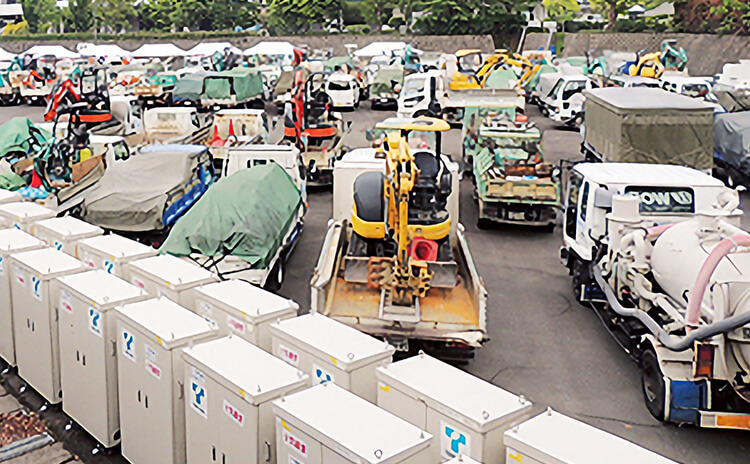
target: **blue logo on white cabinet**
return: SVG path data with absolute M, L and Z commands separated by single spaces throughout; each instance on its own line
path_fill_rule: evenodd
M 88 312 L 89 330 L 94 334 L 102 338 L 102 313 L 91 307 Z
M 32 277 L 31 286 L 31 292 L 33 297 L 39 301 L 42 301 L 43 297 L 42 296 L 42 288 L 41 284 L 42 282 L 41 277 L 37 275 Z
M 313 362 L 312 368 L 313 376 L 313 380 L 314 384 L 321 384 L 329 382 L 336 383 L 333 374 L 328 371 L 324 368 L 314 363 Z
M 110 274 L 114 274 L 115 270 L 115 264 L 114 260 L 105 259 L 103 262 L 103 269 Z
M 124 356 L 136 363 L 136 355 L 135 342 L 134 335 L 126 329 L 122 331 L 122 351 Z
M 54 243 L 54 248 L 59 251 L 62 251 L 63 247 L 63 243 L 61 241 L 55 240 Z
M 441 421 L 441 456 L 446 459 L 451 459 L 459 455 L 470 455 L 471 450 L 470 445 L 470 438 L 468 434 L 458 429 L 454 426 Z
M 191 409 L 203 417 L 207 419 L 207 400 L 206 379 L 205 374 L 193 367 L 192 372 L 189 392 Z

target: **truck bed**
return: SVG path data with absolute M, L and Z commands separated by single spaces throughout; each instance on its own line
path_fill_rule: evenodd
M 369 287 L 366 283 L 347 282 L 343 275 L 342 256 L 348 242 L 346 235 L 350 233 L 345 222 L 338 222 L 330 226 L 312 282 L 312 305 L 315 310 L 374 336 L 461 343 L 478 348 L 486 339 L 486 291 L 471 259 L 466 241 L 460 226 L 454 255 L 458 266 L 457 286 L 448 288 L 430 287 L 426 297 L 419 300 L 420 317 L 418 322 L 400 322 L 380 317 L 381 289 Z

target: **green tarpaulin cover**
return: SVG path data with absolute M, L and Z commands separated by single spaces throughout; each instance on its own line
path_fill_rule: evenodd
M 484 87 L 490 89 L 509 89 L 513 88 L 519 77 L 511 70 L 498 69 L 492 72 L 486 81 Z
M 334 71 L 338 67 L 344 64 L 351 70 L 352 66 L 352 59 L 347 56 L 341 56 L 337 57 L 332 57 L 325 63 L 324 68 L 327 71 Z
M 206 193 L 174 227 L 159 252 L 180 256 L 186 256 L 196 252 L 209 257 L 231 255 L 243 259 L 256 269 L 265 268 L 273 258 L 297 213 L 302 202 L 300 192 L 288 174 L 276 162 L 242 170 L 222 179 L 209 189 Z
M 259 71 L 248 68 L 236 68 L 231 70 L 221 72 L 214 76 L 207 77 L 204 82 L 203 96 L 208 99 L 217 100 L 221 100 L 230 99 L 234 94 L 237 102 L 248 100 L 262 95 L 263 91 L 263 84 L 262 77 Z
M 44 144 L 51 138 L 51 134 L 47 131 L 39 128 L 32 123 L 29 118 L 17 117 L 0 126 L 0 159 L 11 153 L 20 151 L 25 154 L 29 152 L 30 146 L 30 138 L 34 138 L 39 144 Z
M 195 101 L 199 100 L 203 89 L 203 83 L 205 78 L 216 73 L 196 73 L 194 74 L 186 75 L 177 82 L 173 90 L 172 95 L 174 101 L 181 101 L 185 100 L 190 101 Z
M 386 93 L 390 94 L 394 93 L 393 82 L 400 84 L 403 84 L 404 76 L 404 71 L 402 66 L 384 67 L 379 68 L 374 74 L 370 90 L 371 95 L 378 95 L 381 93 Z

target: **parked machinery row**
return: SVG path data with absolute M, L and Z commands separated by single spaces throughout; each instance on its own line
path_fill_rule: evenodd
M 298 317 L 299 305 L 240 280 L 221 281 L 213 274 L 185 260 L 168 255 L 157 255 L 155 250 L 71 218 L 45 218 L 44 211 L 32 203 L 0 204 L 0 218 L 8 228 L 0 231 L 0 294 L 4 333 L 1 355 L 48 403 L 57 405 L 106 448 L 121 444 L 123 456 L 132 463 L 166 463 L 247 462 L 248 456 L 255 456 L 254 462 L 325 463 L 435 463 L 445 461 L 493 464 L 512 461 L 577 463 L 592 453 L 611 454 L 613 447 L 644 456 L 640 462 L 671 462 L 637 446 L 550 410 L 534 417 L 532 403 L 424 354 L 393 363 L 394 347 L 316 312 Z M 588 449 L 584 454 L 554 440 L 553 430 L 575 430 L 568 440 L 579 441 Z

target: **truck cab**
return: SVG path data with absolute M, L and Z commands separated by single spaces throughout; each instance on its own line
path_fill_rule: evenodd
M 226 157 L 221 176 L 226 177 L 240 170 L 270 163 L 277 163 L 287 172 L 301 192 L 303 203 L 307 202 L 306 188 L 307 184 L 305 168 L 299 150 L 291 145 L 246 145 L 228 148 Z
M 648 217 L 657 225 L 677 222 L 692 218 L 697 213 L 710 211 L 725 187 L 722 182 L 700 171 L 683 166 L 630 163 L 580 163 L 571 167 L 567 173 L 563 203 L 563 243 L 561 251 L 561 259 L 573 277 L 574 292 L 581 302 L 596 298 L 595 284 L 589 269 L 607 250 L 607 215 L 610 211 L 613 195 L 628 194 L 639 196 L 639 213 Z
M 398 117 L 403 118 L 409 118 L 430 115 L 440 117 L 441 105 L 442 101 L 441 97 L 444 93 L 444 83 L 443 74 L 439 71 L 434 70 L 423 73 L 418 73 L 407 76 L 404 79 L 403 87 L 398 98 Z
M 585 100 L 583 91 L 597 87 L 597 85 L 593 80 L 586 76 L 581 74 L 573 75 L 561 75 L 548 94 L 541 98 L 542 112 L 553 121 L 573 125 L 579 125 L 582 121 L 583 104 Z

